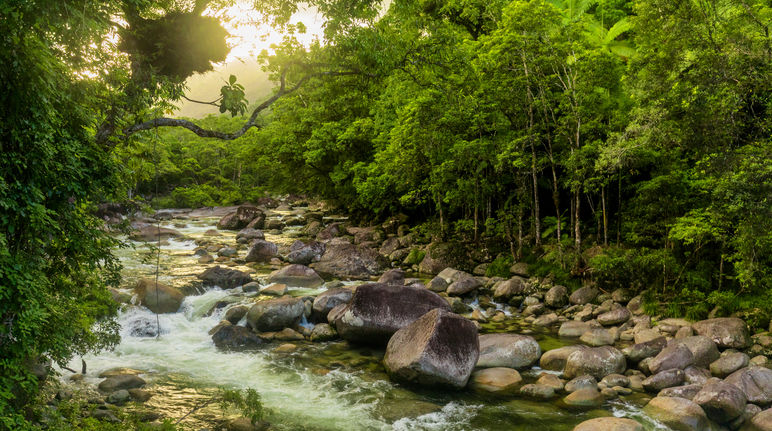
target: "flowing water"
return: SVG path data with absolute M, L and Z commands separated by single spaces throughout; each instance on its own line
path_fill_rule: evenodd
M 85 357 L 88 367 L 86 382 L 96 384 L 100 373 L 120 367 L 140 370 L 154 396 L 145 404 L 152 410 L 174 419 L 182 417 L 221 388 L 254 388 L 259 392 L 268 413 L 266 418 L 276 430 L 555 430 L 570 430 L 581 421 L 594 417 L 611 415 L 637 418 L 649 430 L 664 428 L 642 415 L 640 409 L 647 399 L 639 394 L 613 401 L 596 410 L 580 411 L 562 408 L 558 403 L 531 401 L 520 398 L 485 397 L 468 391 L 431 390 L 406 387 L 390 382 L 381 363 L 383 350 L 354 346 L 342 341 L 322 343 L 299 342 L 297 350 L 287 353 L 273 351 L 282 342 L 275 342 L 256 352 L 222 352 L 215 348 L 207 332 L 221 320 L 225 307 L 209 312 L 218 301 L 249 303 L 266 298 L 243 293 L 240 287 L 229 290 L 213 288 L 187 296 L 179 312 L 159 315 L 160 337 L 136 336 L 156 332 L 156 315 L 143 307 L 127 306 L 120 313 L 122 342 L 112 351 Z M 188 286 L 208 265 L 200 265 L 193 253 L 196 238 L 201 238 L 216 224 L 217 218 L 191 218 L 166 221 L 162 226 L 176 229 L 186 235 L 186 240 L 170 240 L 161 246 L 159 281 L 179 287 Z M 134 248 L 116 250 L 124 265 L 125 286 L 132 286 L 138 277 L 154 277 L 156 256 L 143 243 L 133 243 Z M 223 416 L 214 407 L 197 410 L 181 423 L 194 429 L 210 426 Z M 533 333 L 544 351 L 567 343 L 547 334 Z M 266 235 L 268 240 L 287 245 L 293 241 L 297 231 L 289 229 L 278 235 Z M 232 265 L 235 269 L 249 270 L 258 281 L 272 271 L 270 267 L 254 268 Z M 223 236 L 214 237 L 219 244 L 235 245 L 234 232 L 219 231 Z M 514 320 L 506 324 L 486 325 L 483 330 L 519 329 Z M 314 291 L 291 289 L 290 295 L 307 295 L 324 291 L 323 287 Z M 527 381 L 536 379 L 537 370 L 522 373 Z M 80 357 L 70 367 L 80 368 Z

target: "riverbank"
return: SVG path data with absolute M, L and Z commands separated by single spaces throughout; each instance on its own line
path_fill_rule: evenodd
M 220 385 L 255 388 L 262 394 L 274 429 L 532 429 L 538 426 L 568 431 L 586 420 L 614 415 L 627 417 L 647 429 L 706 429 L 739 428 L 766 419 L 760 409 L 769 406 L 772 384 L 751 385 L 743 382 L 767 382 L 770 339 L 766 334 L 751 335 L 743 322 L 736 319 L 695 322 L 644 315 L 640 298 L 624 289 L 604 293 L 590 284 L 574 291 L 543 278 L 528 277 L 526 265 L 512 265 L 516 273 L 507 278 L 481 276 L 452 267 L 453 247 L 421 246 L 399 223 L 369 228 L 348 225 L 346 219 L 301 205 L 279 202 L 273 206 L 158 212 L 164 228 L 159 292 L 164 299 L 153 303 L 155 284 L 140 281 L 153 274 L 154 266 L 143 262 L 142 250 L 118 250 L 125 265 L 125 289 L 115 292 L 116 300 L 129 302 L 120 314 L 123 341 L 115 351 L 86 359 L 93 371 L 82 378 L 86 385 L 99 385 L 99 374 L 116 367 L 137 368 L 153 396 L 144 404 L 170 418 L 179 417 L 203 395 Z M 153 219 L 135 219 L 136 240 L 152 239 Z M 456 323 L 474 332 L 472 337 L 445 341 L 440 336 Z M 191 414 L 189 426 L 211 426 L 211 414 Z M 417 324 L 430 309 L 446 309 L 430 324 Z M 727 390 L 736 396 L 734 404 L 715 406 Z M 456 361 L 446 360 L 453 351 L 465 351 Z M 440 340 L 417 347 L 410 340 Z M 399 332 L 408 343 L 389 342 Z M 172 312 L 160 314 L 158 328 L 152 310 Z

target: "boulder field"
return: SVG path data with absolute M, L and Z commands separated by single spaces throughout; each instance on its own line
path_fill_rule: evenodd
M 472 390 L 489 396 L 552 400 L 567 409 L 596 409 L 609 400 L 644 394 L 649 398 L 643 412 L 674 430 L 772 430 L 772 336 L 765 333 L 752 335 L 746 323 L 738 317 L 718 317 L 695 322 L 646 316 L 639 297 L 622 288 L 607 293 L 590 284 L 574 290 L 529 275 L 525 264 L 513 265 L 510 278 L 482 276 L 459 246 L 443 244 L 417 245 L 407 230 L 397 226 L 354 227 L 343 221 L 329 221 L 318 214 L 277 215 L 269 209 L 244 205 L 223 217 L 217 228 L 238 231 L 234 244 L 224 244 L 214 232 L 200 241 L 194 259 L 215 254 L 219 257 L 198 276 L 202 286 L 233 290 L 234 299 L 217 306 L 224 320 L 210 331 L 215 347 L 225 350 L 264 349 L 278 341 L 288 353 L 297 344 L 341 340 L 384 351 L 382 366 L 390 378 L 403 384 Z M 184 290 L 142 279 L 135 288 L 136 303 L 159 313 L 177 312 L 184 298 Z M 644 425 L 631 418 L 597 417 L 578 424 L 573 430 L 640 431 Z M 300 224 L 299 239 L 290 245 L 267 239 L 291 224 Z M 127 376 L 125 382 L 107 383 L 111 392 L 141 383 Z M 412 278 L 419 268 L 429 274 L 430 278 Z M 560 342 L 539 344 L 545 336 Z

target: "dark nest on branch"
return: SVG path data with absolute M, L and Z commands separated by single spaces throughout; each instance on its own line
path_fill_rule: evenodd
M 192 12 L 172 12 L 162 17 L 154 19 L 134 18 L 127 29 L 121 33 L 121 42 L 119 48 L 131 56 L 133 62 L 143 68 L 150 67 L 155 73 L 176 79 L 183 80 L 195 73 L 202 73 L 213 69 L 212 63 L 224 61 L 229 51 L 226 41 L 228 33 L 216 18 L 201 16 Z

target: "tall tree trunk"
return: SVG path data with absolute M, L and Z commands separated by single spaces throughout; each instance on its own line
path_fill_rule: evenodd
M 581 252 L 582 241 L 580 223 L 580 216 L 581 202 L 580 193 L 578 189 L 576 189 L 574 198 L 575 208 L 574 222 L 575 224 L 575 246 L 577 251 Z
M 531 168 L 533 187 L 534 211 L 535 246 L 540 247 L 542 243 L 541 235 L 540 214 L 540 205 L 538 189 L 538 180 L 536 168 L 536 152 L 532 141 L 531 140 L 532 160 L 532 170 Z
M 561 238 L 561 223 L 560 200 L 557 179 L 556 171 L 554 161 L 552 161 L 552 157 L 550 157 L 551 161 L 551 166 L 553 181 L 553 187 L 552 196 L 556 214 L 556 232 L 558 244 L 560 248 Z
M 518 214 L 518 243 L 516 256 L 516 260 L 520 261 L 522 257 L 523 241 L 523 210 L 521 205 Z
M 541 236 L 540 213 L 539 195 L 538 190 L 537 160 L 533 134 L 534 122 L 534 96 L 529 82 L 527 85 L 527 99 L 529 118 L 528 137 L 532 155 L 531 162 L 531 170 L 533 186 L 534 214 L 534 237 L 536 246 L 540 247 L 542 243 Z M 528 81 L 530 78 L 528 64 L 527 65 L 525 53 L 521 51 L 521 55 L 525 76 Z
M 617 196 L 618 200 L 617 213 L 617 223 L 616 242 L 619 246 L 621 242 L 621 216 L 622 212 L 621 201 L 621 190 L 622 184 L 621 167 L 618 176 L 618 192 Z
M 608 224 L 607 213 L 605 192 L 606 188 L 604 185 L 601 189 L 602 206 L 603 228 L 603 238 L 604 246 L 608 246 Z

